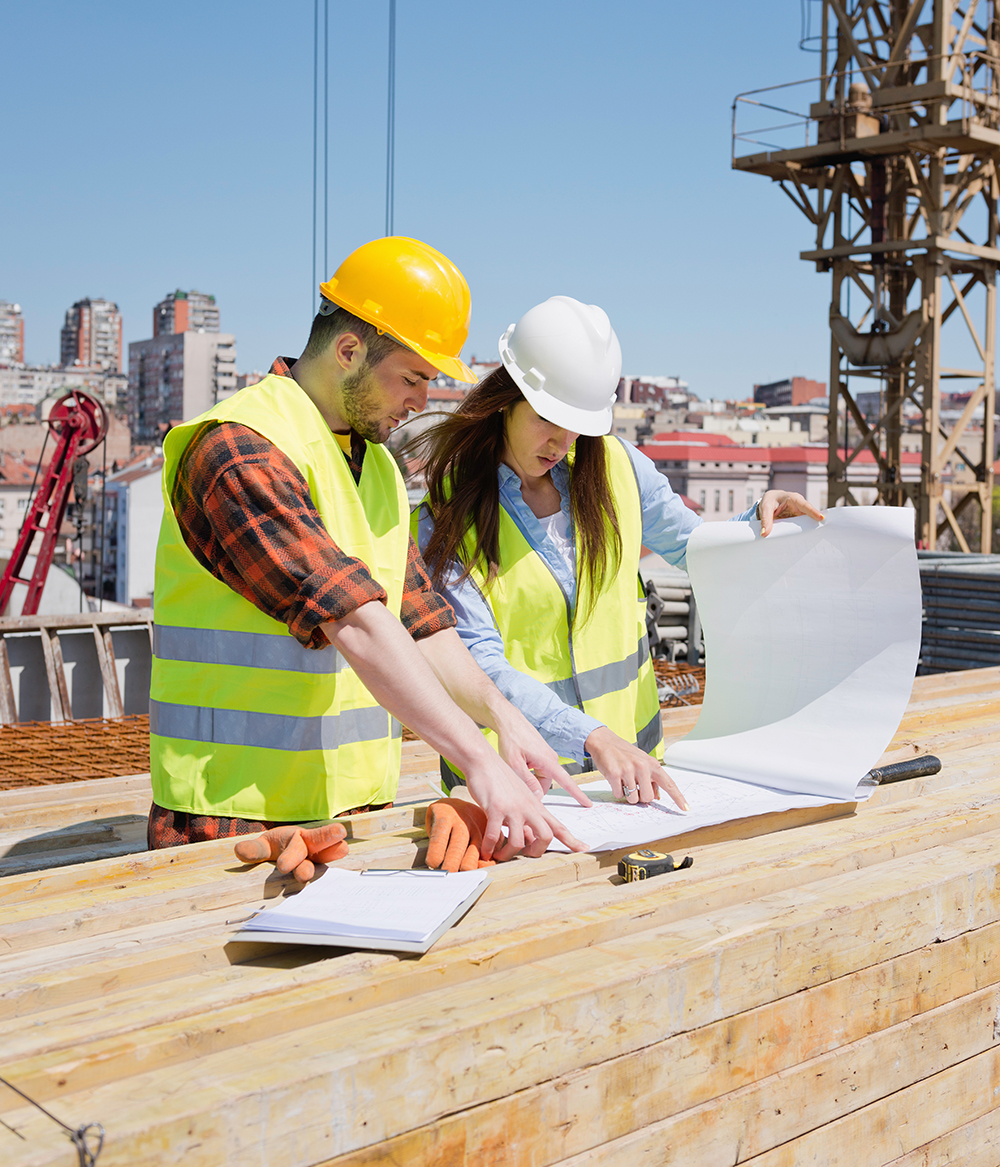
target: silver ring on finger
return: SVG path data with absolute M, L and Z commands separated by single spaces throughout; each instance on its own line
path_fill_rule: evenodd
M 623 793 L 626 798 L 630 796 L 638 790 L 638 787 L 628 788 L 623 785 Z

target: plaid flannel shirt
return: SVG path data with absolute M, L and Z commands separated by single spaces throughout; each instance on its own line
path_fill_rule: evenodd
M 309 648 L 324 648 L 330 641 L 318 625 L 343 618 L 372 599 L 386 602 L 386 593 L 362 561 L 343 552 L 325 528 L 302 475 L 286 455 L 252 429 L 236 423 L 206 422 L 196 433 L 182 456 L 171 499 L 184 542 L 204 568 L 269 616 L 286 624 L 296 639 Z M 452 606 L 432 588 L 427 569 L 411 536 L 402 598 L 401 621 L 415 640 L 456 625 Z M 351 455 L 347 460 L 356 482 L 360 479 L 366 447 L 365 440 L 352 431 Z M 269 370 L 277 376 L 288 376 L 289 360 L 279 357 Z

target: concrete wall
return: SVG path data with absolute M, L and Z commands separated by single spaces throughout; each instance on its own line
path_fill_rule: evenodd
M 39 633 L 9 633 L 5 636 L 19 721 L 46 721 L 51 719 L 50 695 Z M 109 716 L 93 634 L 87 629 L 60 632 L 59 639 L 64 660 L 72 710 L 75 718 L 95 718 Z M 111 630 L 119 683 L 126 714 L 148 714 L 151 659 L 149 636 L 146 627 Z

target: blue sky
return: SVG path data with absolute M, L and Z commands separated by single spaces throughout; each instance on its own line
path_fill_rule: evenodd
M 396 232 L 423 238 L 456 260 L 473 289 L 473 320 L 466 354 L 491 359 L 504 327 L 537 301 L 558 292 L 603 305 L 621 336 L 626 373 L 682 375 L 701 396 L 746 396 L 753 384 L 796 374 L 827 380 L 829 279 L 797 258 L 810 244 L 808 223 L 769 180 L 730 171 L 730 106 L 736 92 L 814 75 L 815 58 L 799 51 L 799 0 L 692 5 L 673 0 L 503 0 L 397 0 Z M 239 369 L 264 368 L 274 355 L 300 352 L 311 320 L 312 0 L 207 0 L 160 5 L 94 0 L 85 5 L 35 0 L 4 5 L 6 51 L 0 91 L 6 113 L 0 207 L 0 296 L 24 307 L 28 361 L 55 362 L 63 313 L 77 298 L 107 296 L 122 308 L 126 342 L 151 335 L 151 306 L 172 288 L 196 288 L 218 296 L 223 330 L 236 333 Z M 330 269 L 354 247 L 384 231 L 387 0 L 330 0 Z

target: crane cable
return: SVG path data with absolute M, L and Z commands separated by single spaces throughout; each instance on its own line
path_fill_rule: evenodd
M 394 232 L 394 152 L 395 130 L 395 90 L 396 0 L 389 0 L 388 55 L 387 125 L 386 138 L 386 201 L 385 236 L 391 236 Z

